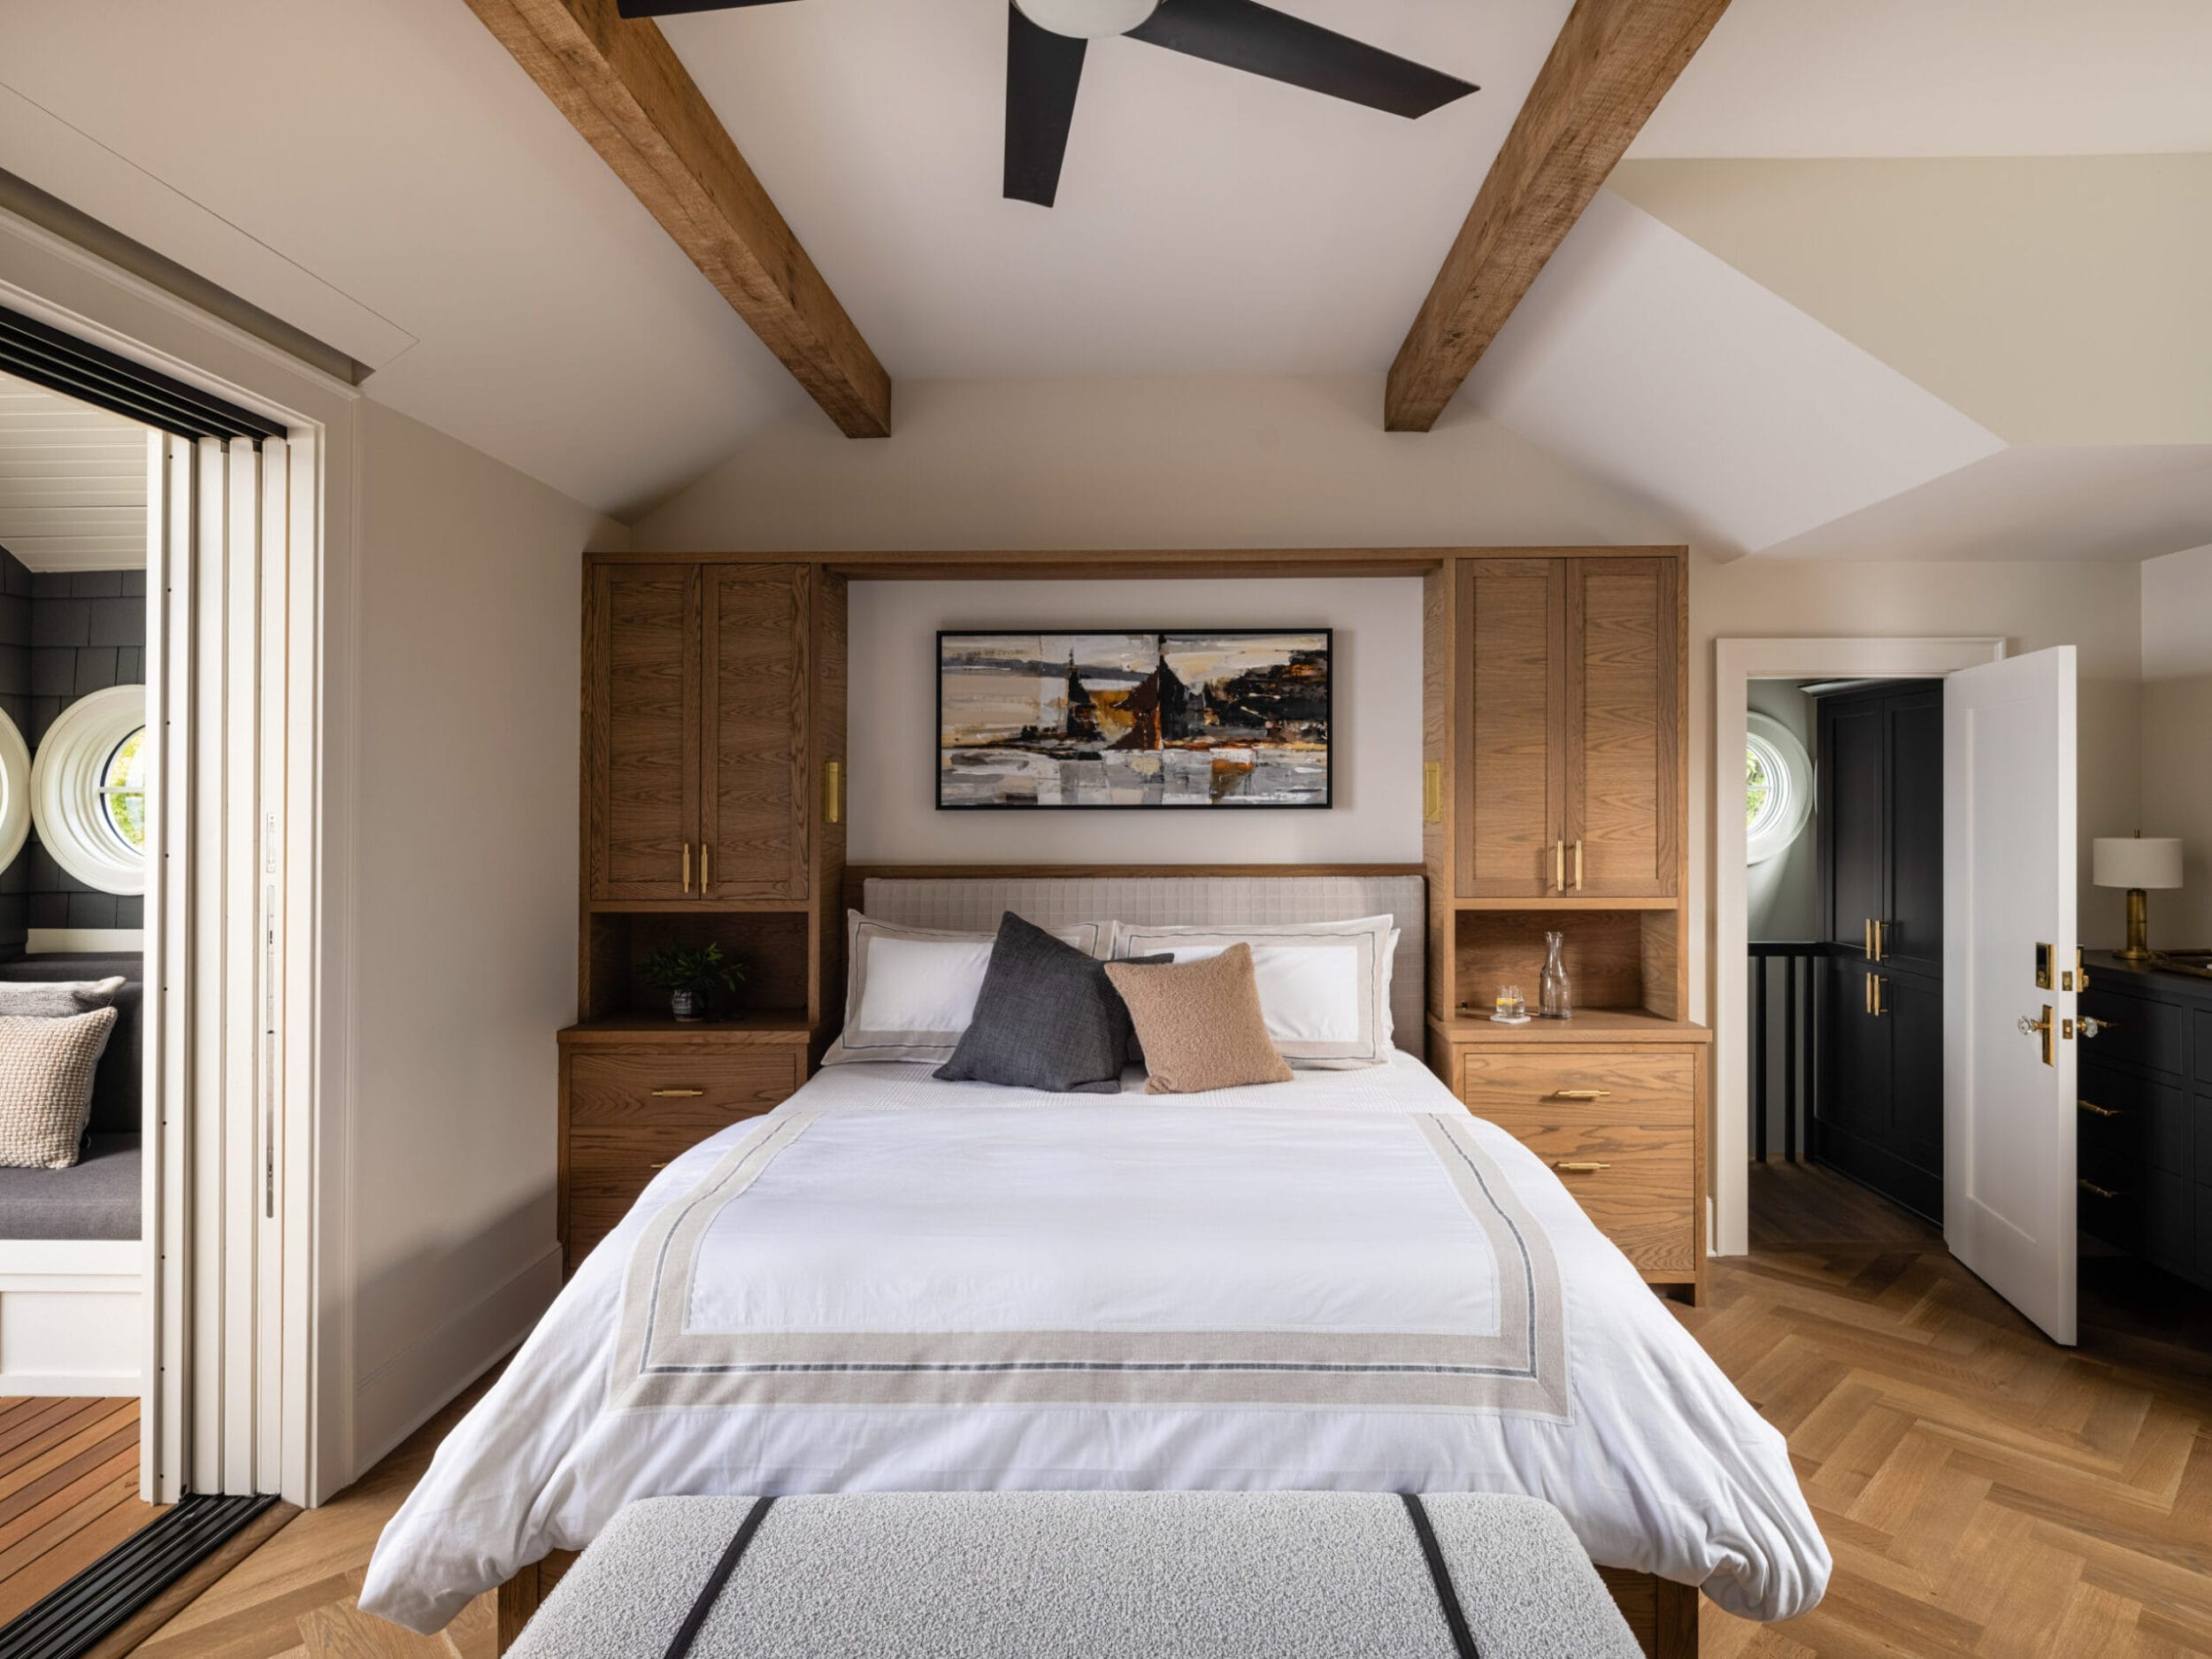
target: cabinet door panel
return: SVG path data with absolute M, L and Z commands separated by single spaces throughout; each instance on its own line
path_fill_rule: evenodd
M 809 894 L 807 758 L 810 614 L 808 572 L 799 565 L 718 565 L 707 567 L 703 580 L 704 707 L 703 838 L 710 856 L 705 896 L 724 900 L 804 900 Z
M 1886 719 L 1879 703 L 1862 702 L 1841 705 L 1823 703 L 1819 723 L 1818 795 L 1822 849 L 1829 872 L 1824 886 L 1823 929 L 1832 941 L 1863 949 L 1869 921 L 1886 916 L 1884 852 L 1886 821 Z
M 1678 888 L 1681 695 L 1678 567 L 1672 559 L 1609 558 L 1569 560 L 1566 840 L 1579 844 L 1579 884 L 1572 855 L 1569 862 L 1569 891 L 1618 897 L 1671 897 Z
M 1888 800 L 1889 896 L 1884 911 L 1889 925 L 1885 933 L 1885 956 L 1905 967 L 1939 974 L 1942 969 L 1943 856 L 1943 713 L 1940 690 L 1891 699 L 1887 703 L 1890 750 Z
M 594 566 L 587 673 L 587 733 L 589 891 L 595 900 L 658 901 L 684 898 L 685 849 L 694 842 L 699 804 L 696 574 L 694 565 L 602 565 Z
M 1555 842 L 1563 838 L 1564 795 L 1565 565 L 1562 560 L 1468 560 L 1459 565 L 1460 666 L 1455 864 L 1459 895 L 1468 897 L 1536 897 L 1555 892 Z

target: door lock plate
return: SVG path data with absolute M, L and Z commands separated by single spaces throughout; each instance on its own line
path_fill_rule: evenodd
M 2052 943 L 2039 942 L 2035 948 L 2035 971 L 2034 982 L 2037 988 L 2047 990 L 2054 988 L 2055 980 L 2055 947 Z

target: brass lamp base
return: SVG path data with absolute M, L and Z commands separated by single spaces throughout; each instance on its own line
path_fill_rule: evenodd
M 2146 890 L 2139 888 L 2127 889 L 2127 947 L 2113 954 L 2121 960 L 2131 962 L 2149 962 L 2154 955 L 2147 946 L 2147 902 Z

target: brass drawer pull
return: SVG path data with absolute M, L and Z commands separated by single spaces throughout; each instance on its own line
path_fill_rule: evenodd
M 681 859 L 681 890 L 687 896 L 691 890 L 691 845 L 687 841 L 682 844 Z
M 2115 1118 L 2126 1114 L 2120 1110 L 2108 1108 L 2085 1099 L 2078 1099 L 2078 1107 L 2081 1110 L 2098 1117 L 2107 1118 Z
M 2079 1188 L 2101 1199 L 2110 1200 L 2117 1198 L 2120 1194 L 2116 1190 L 2104 1187 L 2085 1179 L 2080 1179 L 2077 1181 Z
M 663 1170 L 669 1166 L 669 1161 L 663 1161 L 650 1164 L 647 1166 L 649 1170 L 656 1171 Z
M 1577 893 L 1582 890 L 1584 879 L 1584 864 L 1583 841 L 1578 839 L 1573 843 L 1574 861 L 1573 888 Z
M 1605 1089 L 1561 1089 L 1555 1092 L 1554 1098 L 1563 1100 L 1586 1101 L 1594 1101 L 1609 1097 L 1611 1091 Z
M 1559 1171 L 1570 1172 L 1594 1172 L 1610 1169 L 1609 1162 L 1563 1160 L 1565 1161 L 1555 1161 L 1554 1167 Z
M 1563 841 L 1555 841 L 1554 892 L 1563 892 L 1565 888 L 1565 844 Z
M 651 1090 L 651 1095 L 656 1098 L 688 1098 L 703 1096 L 707 1092 L 703 1088 L 691 1087 L 668 1087 Z

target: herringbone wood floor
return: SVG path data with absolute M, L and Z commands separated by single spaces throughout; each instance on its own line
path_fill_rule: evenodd
M 1675 1310 L 1760 1409 L 1788 1433 L 1799 1471 L 1839 1564 L 1828 1598 L 1815 1613 L 1785 1626 L 1757 1626 L 1704 1608 L 1704 1654 L 1779 1659 L 1876 1659 L 1975 1654 L 2005 1659 L 2146 1659 L 2212 1653 L 2212 1343 L 2202 1297 L 2085 1302 L 2099 1323 L 2072 1354 L 2054 1348 L 1946 1255 L 1932 1230 L 1830 1175 L 1803 1168 L 1761 1171 L 1753 1256 L 1715 1263 L 1707 1307 Z M 489 1659 L 494 1639 L 488 1597 L 437 1639 L 422 1639 L 359 1614 L 355 1600 L 375 1536 L 474 1389 L 331 1506 L 302 1515 L 138 1651 L 147 1659 Z M 2137 1285 L 2142 1276 L 2121 1263 L 2116 1286 Z
M 1823 1171 L 1764 1167 L 1755 1183 L 1755 1254 L 1716 1264 L 1708 1306 L 1677 1311 L 1754 1403 L 1787 1435 L 1800 1478 L 1838 1564 L 1826 1601 L 1804 1619 L 1763 1628 L 1704 1608 L 1704 1655 L 1857 1659 L 1862 1655 L 2138 1656 L 2212 1654 L 2212 1351 L 2201 1296 L 2170 1281 L 2154 1294 L 2134 1263 L 2084 1262 L 2083 1342 L 2073 1352 L 2055 1348 L 1947 1255 L 1934 1231 Z

